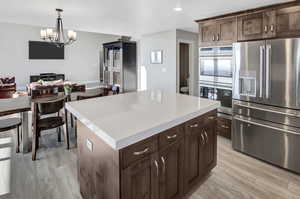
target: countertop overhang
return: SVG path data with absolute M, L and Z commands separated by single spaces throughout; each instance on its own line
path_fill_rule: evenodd
M 163 131 L 183 123 L 220 107 L 220 102 L 187 95 L 157 91 L 142 91 L 116 95 L 96 98 L 79 101 L 70 102 L 66 104 L 66 109 L 70 112 L 82 123 L 114 149 L 118 150 L 157 134 Z

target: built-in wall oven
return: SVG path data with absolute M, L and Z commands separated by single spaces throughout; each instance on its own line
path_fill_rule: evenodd
M 199 96 L 202 97 L 215 100 L 219 100 L 221 103 L 221 108 L 217 111 L 222 114 L 231 115 L 232 111 L 232 77 L 233 73 L 232 54 L 232 46 L 223 46 L 221 47 L 212 47 L 200 48 L 199 51 Z

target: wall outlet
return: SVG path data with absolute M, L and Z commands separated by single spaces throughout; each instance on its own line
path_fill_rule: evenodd
M 86 146 L 88 149 L 88 150 L 92 152 L 93 150 L 93 143 L 88 139 L 86 139 Z

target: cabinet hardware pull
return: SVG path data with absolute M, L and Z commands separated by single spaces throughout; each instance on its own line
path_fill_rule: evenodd
M 222 128 L 229 129 L 229 127 L 225 125 L 221 125 Z
M 264 32 L 267 33 L 268 31 L 268 26 L 266 26 L 268 25 L 264 26 Z
M 145 148 L 144 150 L 132 153 L 135 155 L 141 155 L 147 153 L 149 150 L 149 148 Z
M 165 159 L 162 155 L 161 157 L 161 160 L 163 164 L 163 173 L 165 173 L 166 169 Z
M 215 36 L 214 34 L 212 40 L 215 41 Z
M 158 161 L 156 159 L 154 162 L 156 169 L 157 173 L 157 177 L 159 177 L 159 168 Z
M 204 131 L 204 132 L 206 139 L 206 143 L 208 143 L 208 136 L 206 131 Z
M 216 118 L 213 116 L 209 116 L 208 119 L 210 120 L 214 120 Z
M 194 128 L 198 127 L 198 124 L 197 123 L 189 126 L 190 128 Z
M 201 134 L 202 144 L 203 145 L 205 145 L 205 140 L 203 134 Z
M 270 31 L 273 32 L 274 32 L 275 29 L 273 23 L 270 27 Z
M 219 33 L 218 35 L 217 33 L 217 41 L 219 41 L 220 37 Z
M 167 139 L 173 139 L 177 137 L 177 134 L 172 135 L 174 136 L 167 136 Z

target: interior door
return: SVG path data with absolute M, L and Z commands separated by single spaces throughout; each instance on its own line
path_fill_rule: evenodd
M 251 42 L 234 43 L 234 51 L 233 55 L 234 73 L 233 96 L 234 99 L 260 103 L 263 102 L 264 87 L 265 85 L 264 76 L 265 50 L 265 41 L 255 41 Z
M 300 65 L 300 61 L 299 57 L 300 53 L 300 39 L 294 38 L 296 39 L 284 39 L 268 40 L 266 44 L 266 88 L 265 103 L 276 106 L 289 108 L 296 109 L 300 109 L 299 102 L 299 85 Z

